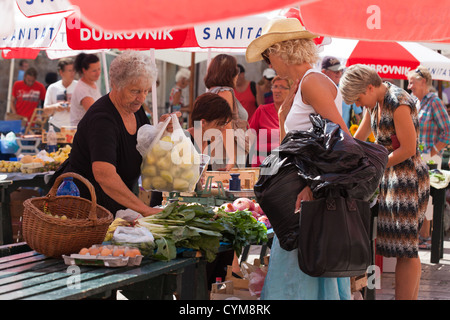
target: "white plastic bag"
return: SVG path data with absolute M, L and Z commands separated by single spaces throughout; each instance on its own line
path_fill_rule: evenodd
M 170 117 L 163 122 L 158 123 L 156 126 L 148 124 L 144 125 L 139 128 L 137 135 L 137 144 L 136 148 L 143 158 L 144 158 L 156 141 L 160 139 L 170 121 Z
M 145 227 L 132 227 L 118 226 L 113 234 L 112 243 L 116 245 L 128 246 L 132 247 L 136 247 L 140 250 L 143 255 L 151 255 L 155 247 L 153 234 Z
M 129 222 L 133 222 L 138 219 L 143 218 L 143 216 L 139 213 L 131 209 L 126 209 L 124 210 L 122 209 L 117 211 L 115 217 L 123 219 Z
M 200 166 L 201 158 L 191 141 L 185 134 L 179 123 L 178 119 L 176 115 L 172 115 L 160 126 L 157 134 L 150 145 L 147 142 L 148 148 L 140 147 L 139 152 L 143 151 L 143 160 L 141 168 L 142 182 L 142 187 L 146 190 L 151 190 L 173 192 L 193 192 L 200 175 Z M 170 120 L 172 120 L 173 126 L 173 133 L 165 131 Z M 138 135 L 138 146 L 140 142 Z
M 241 265 L 241 270 L 244 276 L 244 279 L 249 279 L 249 291 L 252 296 L 260 296 L 262 289 L 264 285 L 266 274 L 267 276 L 268 267 L 263 265 L 257 266 L 252 265 L 244 261 L 243 261 Z

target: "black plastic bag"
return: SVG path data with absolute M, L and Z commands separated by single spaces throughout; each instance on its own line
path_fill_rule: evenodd
M 298 214 L 294 213 L 297 196 L 307 184 L 311 187 L 315 199 L 326 197 L 328 187 L 335 187 L 345 190 L 350 198 L 362 200 L 369 200 L 377 188 L 383 175 L 387 161 L 388 152 L 383 146 L 359 141 L 342 131 L 338 125 L 317 115 L 313 114 L 309 116 L 314 127 L 306 131 L 290 131 L 283 140 L 280 146 L 274 150 L 263 162 L 260 167 L 260 176 L 254 188 L 255 196 L 262 209 L 267 216 L 279 240 L 281 248 L 289 251 L 298 247 L 297 241 L 299 232 Z
M 305 179 L 312 190 L 315 198 L 323 197 L 326 187 L 335 186 L 345 189 L 351 198 L 369 200 L 378 186 L 384 173 L 388 158 L 388 150 L 382 146 L 357 140 L 347 134 L 336 124 L 326 119 L 322 119 L 320 115 L 313 114 L 309 116 L 313 126 L 309 131 L 289 131 L 278 150 L 280 157 L 289 157 L 297 167 L 300 175 Z
M 299 229 L 298 214 L 294 213 L 296 200 L 299 193 L 306 185 L 306 181 L 298 175 L 298 170 L 294 164 L 287 158 L 281 159 L 276 154 L 270 154 L 263 162 L 260 167 L 260 176 L 254 187 L 255 196 L 262 209 L 267 216 L 274 231 L 278 238 L 281 248 L 290 251 L 297 248 Z

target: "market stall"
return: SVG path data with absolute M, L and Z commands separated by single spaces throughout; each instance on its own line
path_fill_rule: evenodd
M 1 207 L 0 216 L 1 225 L 0 236 L 0 244 L 9 244 L 15 242 L 21 241 L 21 225 L 23 210 L 23 206 L 22 202 L 29 197 L 47 193 L 49 189 L 47 183 L 48 177 L 52 175 L 54 171 L 68 156 L 71 150 L 71 146 L 65 143 L 65 146 L 60 148 L 55 152 L 49 154 L 46 150 L 41 150 L 37 153 L 22 154 L 17 160 L 0 160 L 0 187 L 1 191 L 0 196 Z M 12 200 L 12 195 L 19 190 L 25 188 L 33 192 L 24 192 L 16 199 Z
M 205 299 L 208 295 L 202 283 L 201 263 L 198 258 L 185 258 L 181 257 L 168 262 L 146 260 L 139 266 L 123 268 L 113 268 L 93 266 L 75 266 L 69 267 L 60 259 L 50 258 L 31 250 L 23 243 L 11 246 L 0 246 L 0 271 L 7 275 L 0 286 L 0 299 L 5 300 L 75 300 L 87 298 L 101 299 L 110 297 L 115 290 L 122 290 L 135 299 L 173 299 L 173 293 L 177 293 L 179 299 Z M 170 288 L 176 290 L 171 292 Z
M 198 296 L 192 296 L 192 290 L 176 288 L 184 292 L 178 298 L 208 299 L 205 278 L 206 267 L 222 252 L 231 252 L 241 256 L 245 248 L 253 244 L 266 244 L 271 235 L 267 220 L 259 219 L 263 214 L 253 200 L 254 196 L 251 188 L 258 177 L 258 169 L 232 171 L 233 176 L 240 175 L 243 182 L 234 190 L 229 172 L 208 172 L 207 184 L 199 185 L 199 190 L 182 192 L 178 191 L 168 192 L 161 213 L 144 218 L 131 210 L 119 212 L 105 224 L 101 238 L 78 245 L 78 238 L 72 235 L 70 229 L 77 228 L 89 229 L 91 214 L 76 212 L 69 200 L 54 194 L 58 184 L 57 180 L 46 196 L 31 198 L 24 202 L 23 233 L 25 243 L 32 251 L 3 258 L 0 264 L 6 271 L 16 265 L 17 259 L 27 259 L 31 262 L 20 273 L 23 280 L 20 285 L 26 287 L 25 291 L 16 292 L 5 287 L 4 299 L 49 299 L 56 296 L 61 299 L 74 299 L 83 298 L 110 289 L 121 289 L 128 298 L 144 297 L 163 300 L 151 292 L 143 292 L 133 287 L 143 288 L 141 283 L 153 283 L 148 278 L 155 278 L 157 283 L 179 283 L 185 281 L 184 287 L 197 287 Z M 8 172 L 2 185 L 6 195 L 24 180 L 32 185 L 45 187 L 48 174 L 42 166 L 42 172 L 26 173 L 19 171 L 24 163 L 14 162 L 21 166 L 15 172 Z M 103 276 L 97 279 L 84 278 L 80 281 L 90 289 L 70 293 L 60 286 L 71 277 L 63 273 L 70 266 L 80 267 L 84 273 L 100 272 Z M 32 286 L 26 275 L 34 271 L 40 274 Z M 5 199 L 2 213 L 5 223 L 9 216 Z M 35 270 L 35 263 L 56 267 Z M 36 156 L 28 156 L 29 163 L 40 163 Z M 59 280 L 44 285 L 45 279 L 51 277 Z M 11 231 L 4 227 L 4 236 L 11 237 Z M 131 248 L 139 250 L 136 256 L 131 256 Z M 138 280 L 132 277 L 137 271 L 140 275 Z M 9 167 L 11 162 L 5 160 L 3 165 Z M 70 243 L 70 249 L 65 249 L 65 243 Z M 180 276 L 167 275 L 175 272 Z M 203 172 L 197 165 L 196 170 Z M 61 151 L 51 155 L 60 155 Z

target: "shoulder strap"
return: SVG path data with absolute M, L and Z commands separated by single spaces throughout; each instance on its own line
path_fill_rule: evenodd
M 209 92 L 217 94 L 222 91 L 227 91 L 231 93 L 233 102 L 233 106 L 231 106 L 232 113 L 236 115 L 237 117 L 238 112 L 236 104 L 236 97 L 235 97 L 233 88 L 229 87 L 221 87 L 218 86 L 210 88 Z
M 250 84 L 251 91 L 252 93 L 255 97 L 256 99 L 256 83 L 253 81 L 251 81 Z

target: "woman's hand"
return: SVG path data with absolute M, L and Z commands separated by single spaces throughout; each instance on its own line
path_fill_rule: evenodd
M 302 191 L 298 194 L 297 199 L 295 206 L 295 213 L 299 213 L 300 211 L 301 205 L 301 201 L 310 201 L 314 200 L 312 191 L 310 187 L 308 186 L 306 186 L 306 187 L 302 189 Z
M 170 114 L 164 114 L 160 116 L 159 122 L 164 122 L 167 118 L 171 116 L 172 115 Z M 171 120 L 167 126 L 166 130 L 169 132 L 173 132 L 173 125 Z M 175 114 L 179 119 L 182 115 L 182 113 L 178 111 L 177 111 L 173 113 L 172 114 Z
M 164 210 L 161 208 L 155 208 L 149 207 L 147 208 L 143 211 L 140 213 L 145 217 L 156 214 Z

